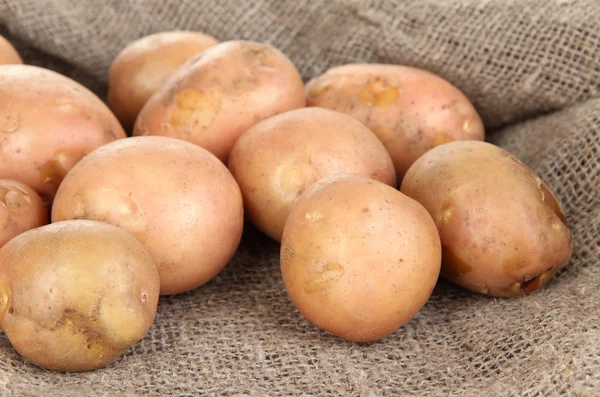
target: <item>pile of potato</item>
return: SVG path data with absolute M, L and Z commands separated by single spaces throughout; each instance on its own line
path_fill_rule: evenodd
M 426 71 L 399 65 L 357 64 L 335 67 L 305 84 L 291 60 L 271 45 L 246 41 L 222 41 L 197 32 L 163 32 L 132 42 L 116 57 L 109 73 L 108 106 L 83 86 L 53 71 L 26 65 L 7 40 L 0 42 L 0 133 L 0 325 L 19 354 L 36 365 L 60 371 L 86 371 L 110 364 L 146 334 L 155 316 L 160 295 L 181 293 L 203 285 L 223 269 L 239 247 L 245 217 L 271 238 L 281 242 L 281 273 L 287 293 L 301 314 L 322 329 L 351 341 L 374 341 L 386 337 L 412 318 L 427 301 L 440 275 L 476 293 L 507 297 L 530 293 L 546 283 L 569 259 L 573 246 L 565 215 L 553 193 L 527 166 L 505 150 L 484 142 L 484 126 L 473 105 L 457 87 Z

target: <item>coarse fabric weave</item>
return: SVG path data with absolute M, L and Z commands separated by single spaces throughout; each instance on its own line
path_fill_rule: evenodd
M 252 396 L 600 396 L 600 98 L 600 2 L 596 0 L 288 0 L 225 1 L 217 0 L 0 0 L 0 32 L 16 44 L 27 63 L 45 66 L 75 78 L 104 98 L 108 69 L 113 58 L 129 41 L 154 32 L 178 29 L 201 30 L 222 40 L 243 39 L 272 43 L 288 55 L 306 80 L 335 65 L 354 62 L 376 62 L 412 65 L 438 74 L 456 85 L 471 99 L 484 120 L 490 141 L 511 151 L 534 169 L 562 201 L 574 236 L 574 256 L 564 270 L 541 290 L 522 298 L 496 299 L 471 293 L 441 280 L 427 305 L 405 326 L 380 342 L 366 344 L 350 343 L 320 331 L 300 316 L 288 298 L 280 276 L 278 245 L 248 227 L 238 254 L 217 278 L 192 292 L 161 299 L 156 320 L 146 337 L 108 368 L 81 374 L 64 374 L 47 371 L 22 361 L 5 336 L 0 336 L 0 396 L 192 396 L 203 395 Z

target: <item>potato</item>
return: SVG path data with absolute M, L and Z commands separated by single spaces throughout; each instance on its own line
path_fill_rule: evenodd
M 207 149 L 225 163 L 234 144 L 241 134 L 253 125 L 273 115 L 304 106 L 305 102 L 303 82 L 295 67 L 284 54 L 269 45 L 245 41 L 228 41 L 210 48 L 190 60 L 177 71 L 146 104 L 139 115 L 134 128 L 134 135 L 160 135 L 186 140 Z
M 134 41 L 125 47 L 114 60 L 109 71 L 108 94 L 108 104 L 127 131 L 131 130 L 138 114 L 149 98 L 163 85 L 170 75 L 196 54 L 220 42 L 215 38 L 199 32 L 185 31 L 169 31 L 152 34 Z
M 427 301 L 436 283 L 440 270 L 441 253 L 440 240 L 434 223 L 427 212 L 420 204 L 387 185 L 363 176 L 341 173 L 325 178 L 308 188 L 293 207 L 284 229 L 281 248 L 281 269 L 286 291 L 303 316 L 322 329 L 343 338 L 354 341 L 373 341 L 383 338 L 407 322 Z
M 65 175 L 82 157 L 96 148 L 107 143 L 126 136 L 118 121 L 104 103 L 90 91 L 76 82 L 55 72 L 37 67 L 25 65 L 5 65 L 0 68 L 0 178 L 17 180 L 26 184 L 35 190 L 46 200 L 51 202 L 57 189 Z
M 381 140 L 390 154 L 396 168 L 397 177 L 400 181 L 412 163 L 427 151 L 436 146 L 454 140 L 484 140 L 484 126 L 478 114 L 464 94 L 444 79 L 426 71 L 406 66 L 377 64 L 350 64 L 332 68 L 323 75 L 312 80 L 307 85 L 307 105 L 327 108 L 349 114 L 369 127 Z
M 396 179 L 393 163 L 382 144 L 368 128 L 345 114 L 318 108 L 304 108 L 290 111 L 270 118 L 257 124 L 244 133 L 233 148 L 229 161 L 230 170 L 240 186 L 244 200 L 246 214 L 257 227 L 273 239 L 280 241 L 287 217 L 295 200 L 307 187 L 328 175 L 344 172 L 354 173 L 373 178 L 395 187 Z
M 0 65 L 9 64 L 23 64 L 23 60 L 18 52 L 10 42 L 4 37 L 0 35 Z
M 443 250 L 442 275 L 459 285 L 474 291 L 495 296 L 514 296 L 529 293 L 539 288 L 567 263 L 572 251 L 572 242 L 566 218 L 559 202 L 547 186 L 535 175 L 533 171 L 508 152 L 488 143 L 472 141 L 450 143 L 431 150 L 414 163 L 407 173 L 401 187 L 402 192 L 423 204 L 435 221 L 440 233 Z
M 240 241 L 243 227 L 243 204 L 240 189 L 226 167 L 215 157 L 204 149 L 184 141 L 163 137 L 136 137 L 114 142 L 98 149 L 87 156 L 68 174 L 57 194 L 52 211 L 52 222 L 74 219 L 88 219 L 108 222 L 125 229 L 138 239 L 151 254 L 160 273 L 161 285 L 161 294 L 173 294 L 196 288 L 214 277 L 228 262 L 235 252 Z
M 48 224 L 48 210 L 39 195 L 27 185 L 16 181 L 4 179 L 0 179 L 0 248 L 10 240 L 16 236 L 28 230 Z
M 16 237 L 0 249 L 0 325 L 18 353 L 27 360 L 44 368 L 61 371 L 85 371 L 100 368 L 113 362 L 146 334 L 155 317 L 159 294 L 159 275 L 149 254 L 134 237 L 114 226 L 94 221 L 68 221 L 45 226 L 26 232 Z

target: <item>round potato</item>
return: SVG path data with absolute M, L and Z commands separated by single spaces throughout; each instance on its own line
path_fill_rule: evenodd
M 209 48 L 186 63 L 166 82 L 146 104 L 139 115 L 134 128 L 134 135 L 161 135 L 189 141 L 207 149 L 225 163 L 234 144 L 241 134 L 253 125 L 264 119 L 305 105 L 304 86 L 298 71 L 286 56 L 278 50 L 266 44 L 244 41 L 228 41 Z
M 440 240 L 434 223 L 427 212 L 420 204 L 387 185 L 372 179 L 352 174 L 337 174 L 325 178 L 308 188 L 292 209 L 284 230 L 281 248 L 281 269 L 285 287 L 292 301 L 307 319 L 326 331 L 351 341 L 373 341 L 383 338 L 404 324 L 417 313 L 429 298 L 439 276 L 441 256 Z
M 115 226 L 93 221 L 68 221 L 45 226 L 26 232 L 16 237 L 0 249 L 0 325 L 19 354 L 29 361 L 48 369 L 63 371 L 85 371 L 100 368 L 113 362 L 146 334 L 155 317 L 159 294 L 159 276 L 150 255 L 135 238 Z
M 377 64 L 350 64 L 332 68 L 323 75 L 312 80 L 307 85 L 307 105 L 327 108 L 349 114 L 369 127 L 381 140 L 390 154 L 395 165 L 397 176 L 400 180 L 414 161 L 433 147 L 455 140 L 484 140 L 484 126 L 474 107 L 462 92 L 445 80 L 427 71 L 405 66 Z
M 318 108 L 304 108 L 290 111 L 273 117 L 255 125 L 240 137 L 233 149 L 229 161 L 229 167 L 242 191 L 246 213 L 252 222 L 261 230 L 273 239 L 280 241 L 287 217 L 296 198 L 309 186 L 326 176 L 343 172 L 354 173 L 373 178 L 395 187 L 396 179 L 393 163 L 382 144 L 368 128 L 345 114 Z
M 228 262 L 235 252 L 240 241 L 243 227 L 243 204 L 240 189 L 226 167 L 214 156 L 204 149 L 184 141 L 163 137 L 137 137 L 114 142 L 98 149 L 87 156 L 68 174 L 57 194 L 52 211 L 52 222 L 74 219 L 88 219 L 109 222 L 126 230 L 138 239 L 152 255 L 160 274 L 161 282 L 161 294 L 172 294 L 186 291 L 199 286 L 215 276 Z
M 20 234 L 27 231 L 48 224 L 48 210 L 40 197 L 35 191 L 25 184 L 12 180 L 0 179 L 0 248 L 10 240 Z
M 430 213 L 438 227 L 443 248 L 442 275 L 459 285 L 474 291 L 495 296 L 514 296 L 532 292 L 544 284 L 562 267 L 567 263 L 572 251 L 572 241 L 565 215 L 557 199 L 545 184 L 529 168 L 508 152 L 488 143 L 472 141 L 450 143 L 431 150 L 414 163 L 406 175 L 401 187 L 402 192 L 420 202 Z
M 199 32 L 187 31 L 170 31 L 152 34 L 134 41 L 125 47 L 114 60 L 109 71 L 108 94 L 108 104 L 128 132 L 132 129 L 138 114 L 149 98 L 163 85 L 170 75 L 196 54 L 220 42 L 215 38 Z
M 0 35 L 0 65 L 9 64 L 23 64 L 23 60 L 18 52 L 10 42 L 4 37 Z
M 57 189 L 65 175 L 82 157 L 96 148 L 107 143 L 126 136 L 119 122 L 104 103 L 90 91 L 76 82 L 55 72 L 34 66 L 22 65 L 7 65 L 0 67 L 0 178 L 17 180 L 26 184 L 35 190 L 46 200 L 51 202 Z

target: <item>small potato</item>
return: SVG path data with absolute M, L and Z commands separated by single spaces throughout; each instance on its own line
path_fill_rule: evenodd
M 0 248 L 10 240 L 16 236 L 27 231 L 48 224 L 48 210 L 40 197 L 35 191 L 25 184 L 12 180 L 0 179 Z
M 370 128 L 381 140 L 390 154 L 396 168 L 397 177 L 400 181 L 413 162 L 433 147 L 455 140 L 484 140 L 484 126 L 475 109 L 462 92 L 445 80 L 427 71 L 405 66 L 377 64 L 350 64 L 332 68 L 323 75 L 312 80 L 307 85 L 307 105 L 327 108 L 349 114 Z
M 383 338 L 404 324 L 417 313 L 429 298 L 439 276 L 441 256 L 440 240 L 434 223 L 427 212 L 420 204 L 387 185 L 365 177 L 349 174 L 337 174 L 325 178 L 308 188 L 293 207 L 284 229 L 281 248 L 281 268 L 284 284 L 291 299 L 302 315 L 322 329 L 343 338 L 354 341 L 373 341 Z
M 234 144 L 241 134 L 258 122 L 279 113 L 305 106 L 304 86 L 298 71 L 286 56 L 278 50 L 266 44 L 244 41 L 228 41 L 210 48 L 190 60 L 177 71 L 146 104 L 139 115 L 134 128 L 134 135 L 161 135 L 189 141 L 207 149 L 225 163 Z
M 567 263 L 572 251 L 572 241 L 565 215 L 559 202 L 550 190 L 529 168 L 508 152 L 488 143 L 472 141 L 468 142 L 453 142 L 431 150 L 414 163 L 406 175 L 401 187 L 402 192 L 423 204 L 435 221 L 440 233 L 443 250 L 442 275 L 459 285 L 474 291 L 495 296 L 515 296 L 529 293 L 539 288 Z
M 52 222 L 75 219 L 87 219 L 108 222 L 126 230 L 138 239 L 151 254 L 159 271 L 161 280 L 161 294 L 172 294 L 186 291 L 202 285 L 216 275 L 229 261 L 235 252 L 240 241 L 243 227 L 243 204 L 240 189 L 226 167 L 214 156 L 204 149 L 184 141 L 163 137 L 136 137 L 114 142 L 98 149 L 87 156 L 68 174 L 57 194 L 52 211 Z
M 0 65 L 9 64 L 23 64 L 23 61 L 20 55 L 11 43 L 4 37 L 0 35 Z
M 254 224 L 273 239 L 280 241 L 287 217 L 295 200 L 307 187 L 328 175 L 344 172 L 360 174 L 375 179 L 392 186 L 396 187 L 396 177 L 392 161 L 382 144 L 368 128 L 345 114 L 318 108 L 305 108 L 293 110 L 273 117 L 250 128 L 236 143 L 229 159 L 229 167 L 241 188 L 247 214 Z
M 68 221 L 45 226 L 26 232 L 16 237 L 0 249 L 0 325 L 19 354 L 27 360 L 44 368 L 61 371 L 85 371 L 99 368 L 114 362 L 131 346 L 139 341 L 147 332 L 155 317 L 159 294 L 159 275 L 149 254 L 134 237 L 114 226 L 94 221 Z
M 149 98 L 163 85 L 170 75 L 196 54 L 220 42 L 215 38 L 199 32 L 185 31 L 170 31 L 152 34 L 134 41 L 125 47 L 114 60 L 109 71 L 108 94 L 108 104 L 128 132 L 132 129 L 138 114 Z
M 0 178 L 13 179 L 24 183 L 34 189 L 47 201 L 51 202 L 55 193 L 67 172 L 85 155 L 98 147 L 114 140 L 127 137 L 116 118 L 102 101 L 90 91 L 78 83 L 53 71 L 33 66 L 23 65 L 5 65 L 0 68 Z

